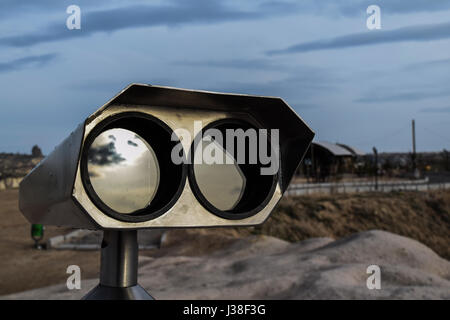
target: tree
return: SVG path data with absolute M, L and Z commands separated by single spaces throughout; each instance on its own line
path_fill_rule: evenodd
M 42 151 L 41 150 L 38 145 L 34 145 L 32 148 L 32 155 L 34 158 L 43 157 Z

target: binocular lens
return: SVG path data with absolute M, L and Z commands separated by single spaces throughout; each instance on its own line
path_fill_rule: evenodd
M 194 164 L 194 172 L 198 186 L 200 191 L 211 204 L 218 209 L 223 211 L 232 210 L 241 200 L 246 183 L 246 178 L 233 156 L 228 152 L 219 144 L 215 141 L 211 141 L 204 137 L 202 143 L 204 148 L 214 148 L 215 154 L 215 158 L 224 160 L 220 163 L 211 164 L 203 162 Z M 202 157 L 200 148 L 195 149 L 195 158 Z
M 136 222 L 148 221 L 160 216 L 170 209 L 180 196 L 186 181 L 186 168 L 184 164 L 177 164 L 171 161 L 171 152 L 180 141 L 173 138 L 171 129 L 159 119 L 147 114 L 135 112 L 125 112 L 108 117 L 94 127 L 86 139 L 81 162 L 81 174 L 84 186 L 90 198 L 97 207 L 107 215 L 121 221 Z
M 272 155 L 273 151 L 267 136 L 260 136 L 258 128 L 247 122 L 235 119 L 226 119 L 214 122 L 205 127 L 202 132 L 195 139 L 191 148 L 191 155 L 194 161 L 189 170 L 189 181 L 195 195 L 201 204 L 211 212 L 225 219 L 243 219 L 254 215 L 260 211 L 271 198 L 275 189 L 278 177 L 278 173 L 264 175 L 261 169 L 267 165 L 261 162 L 261 145 Z
M 129 130 L 120 128 L 114 128 L 103 132 L 95 138 L 88 151 L 87 158 L 87 166 L 89 178 L 93 188 L 100 199 L 109 207 L 119 213 L 124 214 L 128 214 L 147 207 L 153 199 L 159 186 L 160 172 L 158 161 L 154 151 L 150 145 L 139 135 Z

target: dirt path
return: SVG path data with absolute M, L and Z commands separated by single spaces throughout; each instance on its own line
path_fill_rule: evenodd
M 67 266 L 74 264 L 79 265 L 82 271 L 82 276 L 91 277 L 96 277 L 99 264 L 99 252 L 86 252 L 43 250 L 37 250 L 33 248 L 33 242 L 30 236 L 30 225 L 20 212 L 18 208 L 18 189 L 8 190 L 0 191 L 0 294 L 4 294 L 27 290 L 52 284 L 65 283 L 68 276 L 66 273 Z M 68 233 L 69 229 L 50 227 L 46 227 L 44 241 L 53 236 Z

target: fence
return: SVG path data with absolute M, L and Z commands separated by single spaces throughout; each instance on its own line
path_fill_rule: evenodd
M 438 182 L 430 183 L 428 179 L 423 179 L 421 180 L 391 181 L 380 181 L 379 180 L 377 190 L 375 182 L 353 182 L 331 183 L 314 183 L 292 184 L 289 187 L 286 193 L 288 195 L 306 195 L 318 193 L 328 194 L 341 193 L 374 192 L 373 191 L 381 192 L 402 191 L 418 191 L 441 190 L 450 189 L 450 182 Z M 22 178 L 9 178 L 7 179 L 0 180 L 0 190 L 18 188 Z
M 427 178 L 420 180 L 390 181 L 380 181 L 376 185 L 374 181 L 362 182 L 323 183 L 315 183 L 291 184 L 287 191 L 287 195 L 293 196 L 294 195 L 306 195 L 318 193 L 330 194 L 339 193 L 375 192 L 374 191 L 380 192 L 403 191 L 418 191 L 441 190 L 450 189 L 450 182 L 430 183 Z

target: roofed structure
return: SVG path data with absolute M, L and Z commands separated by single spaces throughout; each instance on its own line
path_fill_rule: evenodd
M 323 141 L 313 141 L 312 144 L 319 147 L 324 149 L 331 153 L 334 156 L 353 156 L 353 153 L 346 148 L 337 144 L 332 143 Z
M 367 154 L 358 148 L 352 147 L 348 145 L 338 143 L 335 145 L 337 145 L 348 150 L 349 151 L 355 156 L 364 156 Z

